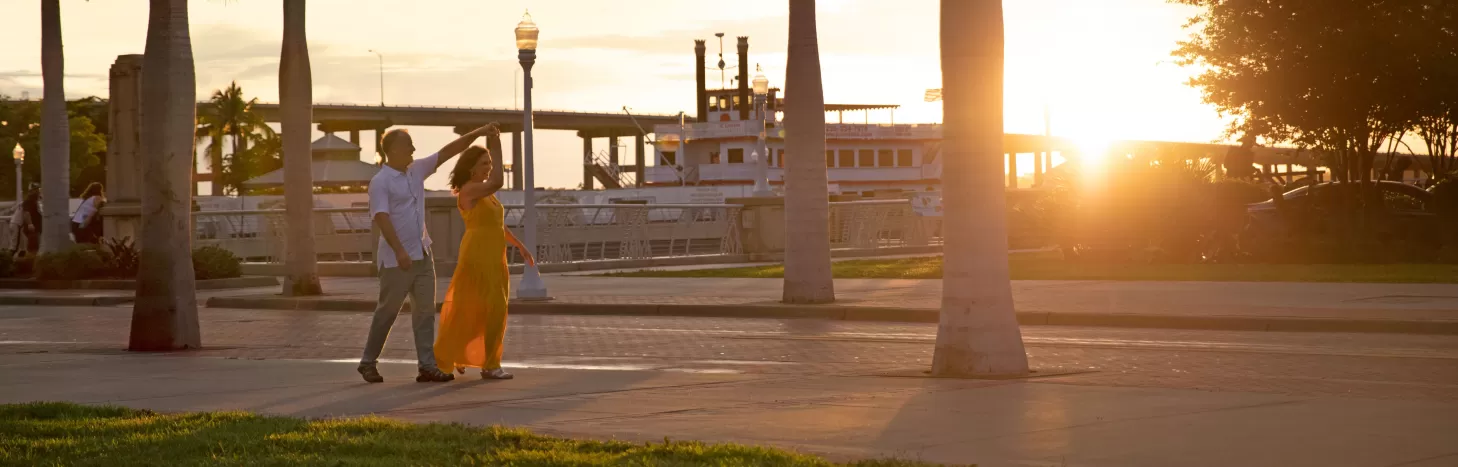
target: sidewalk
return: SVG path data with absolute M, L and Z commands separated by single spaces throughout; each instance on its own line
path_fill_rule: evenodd
M 1059 384 L 1057 375 L 1031 380 L 956 380 L 924 378 L 914 369 L 834 375 L 774 375 L 532 369 L 517 370 L 517 380 L 490 383 L 468 378 L 451 383 L 426 385 L 412 382 L 412 363 L 382 363 L 387 384 L 368 385 L 358 380 L 351 362 L 295 360 L 234 360 L 173 354 L 149 355 L 97 350 L 0 355 L 0 402 L 61 401 L 119 405 L 164 411 L 244 410 L 281 415 L 319 417 L 377 414 L 406 421 L 512 425 L 554 435 L 639 441 L 696 440 L 774 445 L 846 460 L 889 456 L 947 463 L 976 463 L 983 466 L 1134 466 L 1451 465 L 1458 457 L 1451 440 L 1458 431 L 1458 405 L 1450 402 L 1301 397 L 1271 394 L 1089 386 Z
M 1026 325 L 1077 325 L 1242 330 L 1458 334 L 1458 284 L 1364 284 L 1068 281 L 1013 281 L 1013 291 L 1021 322 Z M 836 279 L 838 303 L 820 306 L 780 305 L 780 279 L 631 278 L 555 275 L 545 277 L 554 301 L 513 304 L 513 314 L 593 314 L 736 317 L 806 317 L 850 320 L 935 322 L 940 304 L 941 280 Z M 325 297 L 281 298 L 272 289 L 264 294 L 241 292 L 216 294 L 206 302 L 212 307 L 262 309 L 373 311 L 377 289 L 375 280 L 363 278 L 327 279 Z M 443 296 L 450 281 L 442 279 L 438 290 Z
M 1232 330 L 1458 334 L 1458 284 L 1354 284 L 1320 283 L 1063 281 L 1014 281 L 1012 286 L 1020 321 L 1026 325 L 1067 325 Z M 551 274 L 545 278 L 554 301 L 512 304 L 513 314 L 597 314 L 667 316 L 758 317 L 794 317 L 878 321 L 935 322 L 940 304 L 941 280 L 836 279 L 838 301 L 833 305 L 797 306 L 779 304 L 781 281 L 776 279 L 626 278 Z M 378 285 L 373 278 L 325 278 L 325 297 L 280 298 L 277 287 L 198 291 L 199 301 L 212 308 L 352 311 L 373 311 Z M 130 291 L 48 291 L 0 290 L 0 304 L 20 305 L 109 306 L 130 302 Z M 443 299 L 450 281 L 442 278 L 438 286 L 438 300 Z

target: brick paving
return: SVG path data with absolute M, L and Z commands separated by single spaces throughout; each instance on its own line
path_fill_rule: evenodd
M 1245 332 L 1023 327 L 1032 364 L 1045 374 L 1058 374 L 1042 381 L 1074 385 L 1170 388 L 1392 399 L 1458 400 L 1458 338 L 1447 336 Z M 848 374 L 913 373 L 930 365 L 934 324 L 840 322 L 827 320 L 525 315 L 511 318 L 507 347 L 507 367 L 638 369 L 764 374 Z M 356 360 L 371 316 L 364 313 L 206 309 L 201 314 L 206 350 L 173 355 L 264 360 Z M 0 307 L 0 354 L 114 354 L 125 345 L 131 310 L 121 307 Z M 382 358 L 413 362 L 408 315 L 400 315 Z

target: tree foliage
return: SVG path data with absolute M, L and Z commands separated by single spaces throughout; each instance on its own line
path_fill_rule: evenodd
M 242 88 L 234 82 L 227 87 L 215 91 L 207 103 L 199 109 L 197 134 L 199 146 L 205 143 L 204 150 L 208 155 L 210 169 L 215 175 L 214 183 L 219 184 L 223 194 L 240 194 L 243 182 L 278 167 L 266 168 L 270 159 L 277 159 L 279 152 L 278 136 L 253 109 L 258 99 L 246 99 Z M 228 154 L 224 153 L 224 144 L 228 144 Z
M 68 120 L 70 135 L 70 194 L 76 197 L 90 182 L 104 182 L 103 166 L 107 145 L 104 127 L 99 128 L 94 118 L 105 118 L 105 105 L 98 106 L 99 98 L 92 97 L 68 102 Z M 6 96 L 0 96 L 0 153 L 8 156 L 18 142 L 27 155 L 21 168 L 26 185 L 40 182 L 40 151 L 41 105 L 39 101 L 25 101 L 11 100 Z M 8 197 L 15 192 L 14 163 L 0 163 L 0 197 Z
M 1229 133 L 1247 133 L 1322 151 L 1336 180 L 1369 181 L 1380 151 L 1400 148 L 1402 136 L 1413 133 L 1427 141 L 1436 169 L 1452 169 L 1453 142 L 1458 141 L 1454 110 L 1458 65 L 1458 2 L 1445 0 L 1169 0 L 1200 9 L 1187 25 L 1193 34 L 1173 52 L 1182 64 L 1202 70 L 1189 83 L 1223 114 L 1236 117 Z

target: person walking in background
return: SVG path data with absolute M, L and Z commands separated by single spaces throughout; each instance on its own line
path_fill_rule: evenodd
M 40 192 L 38 188 L 33 188 L 27 192 L 12 221 L 15 233 L 15 241 L 14 250 L 18 256 L 28 256 L 33 257 L 39 250 L 41 228 L 42 228 L 40 205 Z
M 436 172 L 440 166 L 470 146 L 476 138 L 500 133 L 494 123 L 471 131 L 443 147 L 436 153 L 419 160 L 412 159 L 415 149 L 409 132 L 399 129 L 387 133 L 382 141 L 386 162 L 369 184 L 370 215 L 381 233 L 377 254 L 380 271 L 378 300 L 358 371 L 367 382 L 376 383 L 385 381 L 377 368 L 378 358 L 407 294 L 412 301 L 412 325 L 418 364 L 417 382 L 442 382 L 454 380 L 454 376 L 439 369 L 435 363 L 433 346 L 435 329 L 435 292 L 436 278 L 430 249 L 431 240 L 426 230 L 425 179 Z
M 91 183 L 84 191 L 81 197 L 82 200 L 72 218 L 72 229 L 75 242 L 79 244 L 95 244 L 99 242 L 103 234 L 100 212 L 105 203 L 105 197 L 103 185 L 99 183 Z

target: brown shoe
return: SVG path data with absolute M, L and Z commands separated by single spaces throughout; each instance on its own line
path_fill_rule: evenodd
M 384 379 L 375 366 L 362 364 L 357 369 L 362 376 L 364 380 L 370 383 L 382 383 Z
M 442 372 L 439 369 L 432 368 L 428 369 L 420 369 L 419 374 L 416 379 L 417 382 L 448 382 L 454 380 L 454 375 Z

